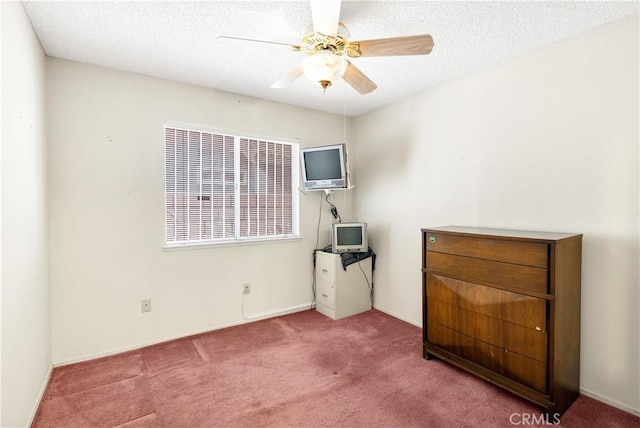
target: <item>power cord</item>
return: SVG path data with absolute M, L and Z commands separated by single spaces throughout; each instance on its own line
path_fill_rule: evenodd
M 370 282 L 360 263 L 360 259 L 358 257 L 357 263 L 364 277 L 366 282 L 369 289 L 370 295 L 371 307 L 373 308 L 373 282 Z M 373 276 L 373 271 L 372 274 Z
M 242 292 L 241 297 L 241 310 L 242 318 L 245 320 L 250 320 L 250 319 L 246 317 L 244 309 L 244 304 L 245 294 L 246 293 Z
M 310 306 L 310 310 L 314 309 L 316 305 L 316 251 L 318 251 L 319 237 L 319 232 L 321 221 L 322 215 L 322 211 L 323 199 L 321 194 L 320 196 L 320 202 L 318 220 L 316 234 L 316 241 L 313 252 L 313 268 L 312 291 L 312 301 Z
M 331 206 L 330 210 L 333 217 L 340 223 L 341 223 L 341 218 L 339 214 L 336 206 L 328 199 L 330 195 L 331 194 L 327 194 L 325 198 L 326 202 Z M 316 246 L 317 248 L 317 243 Z
M 323 204 L 322 195 L 320 198 L 320 202 L 318 220 L 316 232 L 316 242 L 314 248 L 315 249 L 319 248 L 318 247 L 319 241 L 319 231 L 321 222 L 322 214 L 322 202 Z

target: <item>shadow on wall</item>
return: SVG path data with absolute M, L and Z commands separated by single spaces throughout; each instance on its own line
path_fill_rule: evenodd
M 372 248 L 374 252 L 378 253 L 378 248 L 381 251 L 386 248 L 389 248 L 390 242 L 390 224 L 387 222 L 379 222 L 373 221 L 372 223 L 373 227 L 370 226 L 368 229 L 369 233 L 368 238 L 368 245 Z
M 357 186 L 364 184 L 377 183 L 392 178 L 397 179 L 397 177 L 403 176 L 408 166 L 413 142 L 413 136 L 409 129 L 404 128 L 393 133 L 389 132 L 381 134 L 376 134 L 374 137 L 368 136 L 358 140 L 356 173 L 354 179 Z M 388 131 L 396 131 L 391 129 Z
M 373 281 L 375 285 L 389 284 L 389 272 L 387 268 L 389 261 L 389 255 L 386 250 L 386 249 L 390 248 L 390 224 L 387 222 L 374 222 L 369 225 L 369 233 L 368 242 L 369 246 L 377 255 Z M 374 306 L 376 297 L 375 288 L 374 289 Z
M 584 335 L 596 330 L 598 325 L 600 335 L 597 339 L 600 345 L 610 349 L 625 349 L 617 355 L 616 364 L 605 364 L 599 369 L 606 372 L 606 380 L 613 385 L 622 385 L 629 376 L 638 377 L 638 327 L 639 318 L 637 305 L 639 296 L 637 284 L 639 279 L 638 266 L 639 249 L 637 236 L 624 236 L 620 234 L 600 234 L 586 232 L 583 239 L 582 272 L 582 303 L 583 313 L 588 312 L 590 316 L 582 318 L 581 329 Z M 605 312 L 600 309 L 590 310 L 596 305 L 600 308 L 615 308 L 615 312 Z M 616 334 L 605 334 L 614 330 Z M 593 360 L 586 363 L 593 364 Z M 607 284 L 606 288 L 601 286 Z

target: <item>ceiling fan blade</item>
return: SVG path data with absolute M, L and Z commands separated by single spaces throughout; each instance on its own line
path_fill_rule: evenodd
M 372 81 L 365 75 L 354 65 L 349 61 L 347 68 L 342 78 L 357 91 L 361 94 L 366 94 L 371 92 L 377 88 L 377 85 Z
M 369 40 L 359 41 L 350 43 L 349 56 L 360 56 L 364 57 L 383 56 L 412 55 L 424 55 L 428 54 L 432 51 L 434 44 L 432 36 L 428 35 L 418 35 L 414 36 L 410 36 Z M 356 48 L 354 52 L 352 48 Z
M 217 36 L 216 39 L 224 39 L 242 41 L 255 42 L 269 44 L 273 44 L 287 46 L 291 47 L 293 50 L 298 51 L 300 50 L 300 46 L 289 44 L 291 43 L 284 43 L 280 42 L 270 41 L 255 39 L 244 38 L 228 36 Z
M 278 89 L 288 87 L 294 81 L 303 75 L 303 70 L 301 65 L 297 65 L 297 66 L 293 68 L 284 76 L 276 82 L 271 85 L 271 89 L 272 88 Z
M 340 14 L 341 0 L 311 0 L 312 19 L 314 32 L 334 37 L 337 34 Z

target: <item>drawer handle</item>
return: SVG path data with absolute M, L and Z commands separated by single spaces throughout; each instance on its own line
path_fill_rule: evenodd
M 328 273 L 328 270 L 323 268 L 322 271 L 324 273 Z
M 541 331 L 541 328 L 538 326 L 537 326 L 534 328 L 538 331 Z
M 430 236 L 429 239 L 429 243 L 434 244 L 436 243 L 436 238 L 432 236 Z
M 328 295 L 324 294 L 322 294 L 322 297 L 326 299 L 327 297 L 328 299 Z

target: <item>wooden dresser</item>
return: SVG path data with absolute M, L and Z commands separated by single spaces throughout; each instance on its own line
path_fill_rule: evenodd
M 557 418 L 578 398 L 580 370 L 580 303 L 582 234 L 575 234 L 448 226 L 422 229 L 423 335 L 423 358 L 437 357 L 479 376 L 543 407 L 547 415 Z

